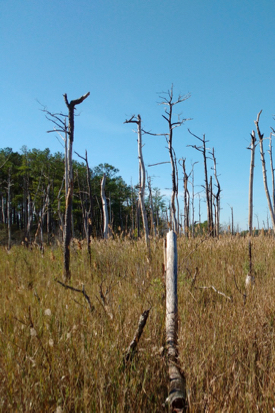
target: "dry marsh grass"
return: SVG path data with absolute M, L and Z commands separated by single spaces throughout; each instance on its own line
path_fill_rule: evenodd
M 85 248 L 79 249 L 77 244 L 72 246 L 72 286 L 80 290 L 84 284 L 92 305 L 92 312 L 83 295 L 66 289 L 56 282 L 62 275 L 62 248 L 46 248 L 43 256 L 38 250 L 15 247 L 8 254 L 4 248 L 0 249 L 1 274 L 0 301 L 0 412 L 162 412 L 167 394 L 167 375 L 165 346 L 165 292 L 162 275 L 163 247 L 162 239 L 151 243 L 151 261 L 148 256 L 143 242 L 117 239 L 106 242 L 94 240 L 91 245 L 91 267 Z M 274 337 L 275 311 L 275 242 L 273 238 L 260 236 L 252 239 L 252 252 L 256 282 L 249 292 L 245 304 L 242 296 L 235 286 L 235 279 L 241 292 L 245 292 L 245 278 L 248 268 L 248 239 L 224 236 L 220 240 L 178 239 L 179 350 L 181 366 L 186 376 L 190 412 L 236 412 L 271 411 L 275 404 L 275 360 Z M 145 328 L 132 363 L 123 367 L 123 356 L 134 335 L 141 312 L 151 307 Z M 212 286 L 233 300 L 229 300 L 210 289 L 199 289 Z

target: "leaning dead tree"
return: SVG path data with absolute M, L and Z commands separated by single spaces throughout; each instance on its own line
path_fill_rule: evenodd
M 149 243 L 149 233 L 147 215 L 145 207 L 144 197 L 145 189 L 145 169 L 142 151 L 142 136 L 141 119 L 140 115 L 137 115 L 137 117 L 133 116 L 129 119 L 124 122 L 125 123 L 136 123 L 137 125 L 138 143 L 138 148 L 139 170 L 139 206 L 141 210 L 142 215 L 143 227 L 144 227 L 145 239 L 147 246 Z
M 267 201 L 273 228 L 273 232 L 275 233 L 275 212 L 272 203 L 268 186 L 266 169 L 265 156 L 263 145 L 264 134 L 260 133 L 259 122 L 260 116 L 262 112 L 262 110 L 258 113 L 257 118 L 254 122 L 256 127 L 259 140 L 260 153 L 262 166 L 263 178 L 264 185 Z
M 249 212 L 248 216 L 249 234 L 252 235 L 253 227 L 253 186 L 254 176 L 255 160 L 255 156 L 256 140 L 255 131 L 253 130 L 251 134 L 251 141 L 250 146 L 246 149 L 250 149 L 251 151 L 250 173 L 249 178 Z

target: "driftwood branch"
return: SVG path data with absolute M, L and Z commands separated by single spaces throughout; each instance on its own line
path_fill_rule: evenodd
M 170 164 L 170 162 L 168 161 L 164 161 L 166 162 L 161 162 L 154 164 L 148 165 L 148 167 L 151 167 L 163 164 Z
M 140 317 L 138 327 L 135 333 L 134 337 L 126 351 L 123 360 L 123 364 L 126 365 L 126 363 L 132 360 L 136 351 L 136 349 L 144 328 L 146 324 L 148 316 L 149 316 L 150 309 L 144 311 Z
M 85 290 L 84 285 L 83 283 L 82 288 L 82 290 L 80 289 L 75 288 L 64 283 L 59 280 L 56 279 L 55 281 L 61 285 L 66 289 L 69 289 L 76 292 L 83 294 L 83 295 L 87 301 L 88 302 L 91 313 L 94 311 L 94 307 L 91 303 L 90 299 Z
M 222 292 L 218 290 L 213 286 L 202 286 L 200 287 L 195 287 L 198 289 L 211 289 L 218 294 L 221 295 L 227 299 L 232 302 L 233 301 L 232 297 L 227 296 L 227 295 Z

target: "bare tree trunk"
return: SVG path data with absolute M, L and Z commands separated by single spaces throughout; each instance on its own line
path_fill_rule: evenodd
M 214 152 L 214 147 L 211 154 L 212 155 L 214 167 L 213 165 L 214 172 L 214 176 L 216 181 L 217 188 L 217 192 L 214 196 L 216 200 L 215 217 L 215 234 L 218 238 L 219 237 L 220 225 L 220 195 L 221 191 L 220 184 L 218 179 L 215 153 Z
M 213 234 L 213 231 L 211 217 L 211 211 L 212 203 L 211 203 L 209 191 L 208 176 L 207 164 L 206 143 L 205 135 L 204 134 L 202 139 L 195 135 L 189 130 L 190 134 L 192 135 L 202 142 L 202 146 L 198 147 L 195 145 L 189 145 L 203 154 L 204 165 L 205 185 L 206 202 L 207 206 L 207 212 L 208 232 L 209 234 Z
M 104 173 L 101 183 L 101 197 L 102 201 L 103 217 L 103 237 L 104 239 L 108 239 L 109 233 L 109 226 L 108 228 L 109 223 L 108 210 L 106 197 L 105 192 L 106 175 Z
M 256 142 L 255 131 L 252 131 L 251 136 L 251 143 L 249 148 L 247 148 L 251 150 L 250 175 L 249 180 L 249 212 L 248 216 L 249 234 L 252 235 L 253 227 L 253 186 L 254 176 L 255 158 L 255 154 Z
M 257 116 L 257 118 L 255 122 L 254 122 L 256 126 L 259 139 L 260 151 L 262 165 L 263 179 L 265 191 L 271 218 L 272 221 L 273 231 L 275 234 L 275 218 L 274 211 L 273 209 L 269 191 L 267 181 L 266 169 L 265 160 L 265 156 L 263 146 L 263 139 L 264 135 L 260 132 L 259 126 L 259 122 L 260 116 L 262 111 L 260 111 Z
M 8 233 L 8 250 L 12 249 L 11 248 L 11 184 L 11 168 L 9 168 L 8 176 L 7 189 L 8 198 L 7 201 L 7 215 Z
M 271 170 L 272 186 L 272 201 L 273 211 L 275 211 L 275 187 L 274 170 L 273 164 L 272 147 L 272 133 L 270 133 L 269 142 L 269 152 L 268 150 L 270 157 L 270 166 Z
M 210 176 L 209 189 L 209 201 L 210 219 L 210 230 L 212 235 L 214 236 L 214 232 L 213 215 L 213 195 L 212 180 L 212 176 Z
M 186 411 L 186 390 L 185 379 L 178 366 L 178 351 L 177 347 L 178 329 L 178 311 L 177 288 L 177 237 L 174 231 L 170 230 L 167 235 L 167 249 L 166 258 L 167 256 L 166 271 L 166 343 L 168 355 L 169 385 L 169 393 L 167 401 L 171 412 L 182 412 Z
M 188 180 L 190 176 L 190 173 L 188 176 L 186 172 L 186 167 L 185 163 L 186 159 L 182 159 L 183 177 L 184 197 L 184 232 L 186 237 L 188 237 L 189 233 L 189 224 L 190 226 L 189 219 L 189 212 L 190 212 L 189 208 L 190 200 L 190 196 L 188 188 Z
M 81 103 L 88 97 L 90 93 L 89 92 L 78 99 L 68 102 L 67 95 L 68 94 L 64 94 L 64 98 L 68 111 L 69 122 L 68 129 L 69 140 L 67 176 L 68 176 L 68 188 L 66 196 L 65 222 L 64 227 L 64 264 L 63 276 L 65 281 L 67 281 L 71 278 L 70 265 L 70 246 L 72 226 L 72 212 L 73 190 L 73 175 L 72 156 L 74 136 L 74 114 L 75 106 Z M 65 183 L 66 181 L 66 170 L 65 172 Z
M 5 226 L 6 222 L 5 207 L 5 202 L 3 194 L 2 196 L 2 217 L 3 223 Z
M 144 200 L 145 186 L 145 169 L 142 151 L 142 139 L 141 118 L 138 114 L 136 119 L 134 115 L 128 120 L 127 120 L 123 123 L 136 123 L 137 125 L 138 141 L 138 147 L 139 169 L 139 203 L 141 211 L 142 217 L 145 236 L 145 240 L 148 247 L 149 245 L 149 236 L 148 223 Z
M 148 187 L 149 193 L 150 210 L 151 216 L 151 229 L 153 237 L 156 237 L 156 225 L 154 217 L 154 211 L 152 195 L 151 182 L 151 178 L 147 176 Z
M 178 104 L 188 99 L 191 96 L 187 95 L 183 96 L 179 95 L 177 100 L 173 102 L 173 84 L 168 92 L 166 96 L 161 96 L 162 101 L 161 104 L 166 106 L 165 115 L 162 115 L 168 124 L 168 133 L 160 134 L 155 134 L 148 132 L 145 133 L 155 136 L 165 136 L 167 141 L 170 160 L 172 172 L 172 182 L 171 205 L 171 213 L 172 229 L 177 233 L 179 232 L 179 228 L 178 223 L 177 216 L 179 216 L 179 211 L 176 215 L 176 205 L 178 194 L 178 183 L 177 178 L 176 159 L 175 152 L 173 148 L 173 130 L 177 127 L 181 126 L 185 121 L 190 119 L 180 119 L 179 117 L 177 122 L 173 122 L 173 107 Z
M 28 219 L 26 231 L 26 242 L 29 243 L 30 241 L 30 235 L 32 223 L 32 215 L 33 217 L 32 208 L 32 204 L 30 192 L 28 192 L 27 201 L 28 199 Z
M 43 223 L 45 214 L 46 214 L 49 203 L 49 198 L 50 186 L 51 186 L 49 182 L 45 194 L 45 196 L 42 208 L 40 212 L 40 216 L 37 229 L 35 235 L 35 242 L 40 231 L 41 249 L 42 250 L 43 248 L 43 242 L 44 244 L 43 235 Z

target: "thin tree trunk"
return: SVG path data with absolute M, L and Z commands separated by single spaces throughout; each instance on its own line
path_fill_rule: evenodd
M 141 118 L 139 114 L 137 117 L 138 140 L 138 148 L 139 168 L 140 172 L 139 193 L 139 201 L 142 217 L 145 236 L 145 240 L 147 245 L 149 244 L 149 234 L 147 216 L 144 202 L 145 182 L 145 169 L 142 152 L 142 141 L 141 122 Z
M 8 192 L 7 207 L 7 211 L 8 237 L 8 250 L 12 249 L 11 248 L 11 168 L 9 168 L 8 177 L 7 194 Z
M 156 225 L 154 217 L 154 213 L 153 200 L 152 195 L 151 182 L 151 178 L 149 177 L 147 177 L 148 186 L 149 194 L 150 209 L 151 215 L 151 229 L 153 237 L 156 237 Z
M 275 187 L 274 170 L 273 163 L 272 146 L 272 133 L 270 133 L 269 141 L 269 145 L 270 163 L 271 172 L 272 184 L 272 201 L 273 211 L 275 211 Z
M 265 156 L 263 146 L 263 139 L 264 135 L 260 133 L 259 124 L 259 119 L 262 111 L 260 111 L 257 116 L 257 120 L 254 122 L 256 126 L 259 139 L 260 151 L 262 165 L 263 179 L 265 191 L 271 218 L 272 222 L 273 230 L 274 233 L 275 231 L 275 218 L 269 191 L 267 181 L 266 169 L 265 160 Z
M 251 158 L 250 167 L 249 188 L 249 212 L 248 216 L 249 234 L 252 235 L 253 227 L 253 186 L 254 176 L 255 158 L 255 154 L 256 142 L 255 131 L 252 131 L 251 136 L 251 143 L 249 149 L 251 149 Z
M 108 239 L 109 232 L 108 229 L 109 222 L 108 213 L 107 201 L 106 199 L 105 190 L 106 176 L 104 172 L 104 174 L 101 183 L 101 197 L 102 201 L 103 217 L 103 237 L 104 239 Z

